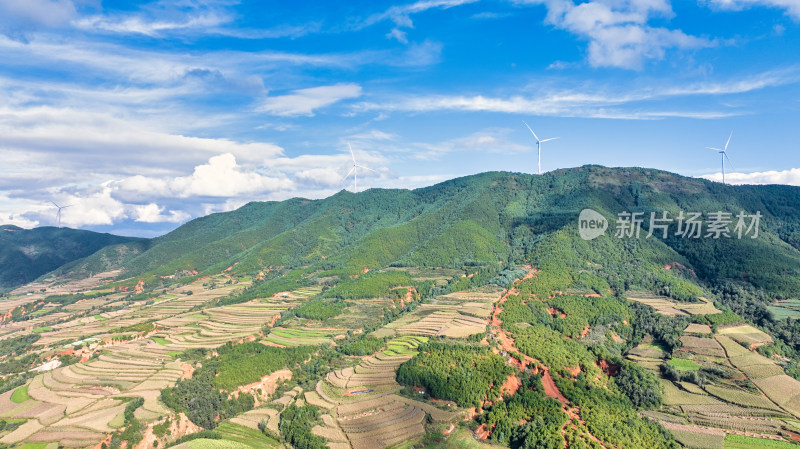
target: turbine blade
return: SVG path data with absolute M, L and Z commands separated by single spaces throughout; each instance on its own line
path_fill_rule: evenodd
M 726 143 L 724 148 L 726 151 L 731 140 L 733 131 L 732 131 L 729 137 L 729 138 Z
M 55 207 L 60 208 L 60 206 L 54 202 L 52 200 L 51 202 Z
M 538 137 L 529 125 L 523 120 L 523 122 L 525 125 L 530 131 L 533 135 L 537 141 L 537 142 L 541 142 L 540 141 Z
M 722 152 L 725 151 L 717 148 L 709 147 L 705 147 L 708 149 L 719 152 Z
M 368 167 L 360 165 L 356 165 L 356 167 L 372 171 L 378 173 L 377 171 Z
M 350 170 L 346 175 L 342 177 L 340 181 L 342 181 L 344 180 L 352 174 L 356 168 L 355 165 L 354 167 L 350 169 Z
M 352 159 L 355 165 L 356 162 L 352 148 L 350 143 L 348 141 L 348 145 L 351 155 Z
M 545 142 L 555 140 L 560 138 L 561 137 L 557 137 L 555 138 L 551 138 L 543 140 L 540 142 Z

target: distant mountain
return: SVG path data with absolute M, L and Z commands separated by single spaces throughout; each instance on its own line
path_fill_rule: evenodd
M 72 261 L 86 257 L 107 246 L 128 243 L 140 243 L 145 241 L 140 239 L 66 228 L 44 227 L 27 230 L 11 225 L 0 226 L 0 291 L 13 288 L 31 281 Z
M 512 264 L 533 258 L 554 239 L 562 239 L 576 251 L 590 251 L 584 257 L 597 263 L 618 261 L 617 276 L 651 266 L 678 263 L 702 280 L 746 282 L 779 296 L 800 293 L 800 188 L 787 186 L 732 186 L 651 169 L 587 166 L 540 175 L 494 172 L 454 179 L 430 187 L 413 190 L 372 189 L 356 194 L 344 191 L 322 200 L 293 199 L 281 202 L 250 203 L 237 210 L 199 218 L 147 243 L 137 242 L 106 248 L 86 259 L 71 264 L 59 271 L 74 274 L 122 266 L 126 277 L 219 272 L 232 266 L 233 274 L 257 274 L 271 268 L 302 268 L 307 273 L 324 270 L 344 275 L 390 266 L 457 267 L 472 264 Z M 736 213 L 761 214 L 759 238 L 686 239 L 675 235 L 679 211 L 709 214 L 719 211 L 730 213 L 735 225 Z M 614 226 L 620 212 L 642 212 L 642 239 L 618 239 L 610 229 L 606 236 L 588 243 L 578 238 L 577 217 L 584 207 L 598 211 Z M 646 238 L 651 213 L 664 211 L 673 219 L 667 238 Z

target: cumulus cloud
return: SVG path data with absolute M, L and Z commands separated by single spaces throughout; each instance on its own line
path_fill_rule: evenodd
M 772 184 L 783 184 L 796 186 L 800 186 L 800 168 L 793 168 L 788 170 L 778 171 L 769 171 L 746 173 L 735 172 L 725 173 L 725 182 L 732 184 L 755 184 L 759 185 Z M 720 182 L 722 179 L 722 172 L 700 176 L 702 178 Z
M 208 163 L 196 167 L 192 175 L 174 179 L 169 183 L 171 192 L 182 198 L 192 196 L 227 197 L 266 191 L 283 190 L 288 190 L 292 189 L 292 183 L 286 178 L 279 178 L 269 177 L 253 172 L 247 172 L 238 167 L 234 156 L 228 153 L 210 158 Z
M 189 214 L 183 211 L 169 210 L 169 214 L 163 214 L 165 207 L 154 203 L 150 203 L 145 205 L 134 205 L 132 208 L 135 221 L 146 223 L 180 223 L 190 218 Z
M 689 49 L 713 46 L 714 42 L 704 38 L 688 35 L 679 30 L 651 26 L 647 23 L 653 18 L 670 18 L 674 15 L 668 0 L 595 0 L 576 4 L 571 0 L 515 0 L 521 4 L 544 4 L 548 9 L 547 22 L 557 27 L 573 33 L 589 41 L 588 52 L 589 63 L 596 67 L 616 67 L 628 69 L 641 69 L 646 61 L 663 59 L 668 49 Z
M 361 97 L 362 87 L 352 83 L 340 83 L 333 85 L 294 90 L 290 94 L 279 96 L 269 97 L 259 109 L 260 111 L 280 116 L 313 116 L 315 111 L 343 100 Z

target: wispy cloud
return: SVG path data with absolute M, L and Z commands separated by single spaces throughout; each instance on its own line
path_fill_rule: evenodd
M 343 100 L 355 98 L 361 96 L 362 89 L 360 85 L 349 83 L 342 83 L 333 85 L 294 90 L 289 94 L 267 98 L 263 104 L 257 110 L 279 116 L 296 116 L 300 115 L 313 116 L 315 111 Z
M 353 107 L 359 111 L 381 111 L 428 112 L 454 110 L 458 111 L 514 113 L 549 116 L 630 119 L 655 119 L 673 117 L 681 117 L 703 119 L 720 118 L 749 113 L 731 108 L 722 108 L 718 110 L 693 108 L 684 110 L 663 107 L 656 109 L 647 101 L 700 96 L 715 96 L 739 94 L 767 88 L 783 86 L 800 82 L 800 70 L 797 66 L 753 75 L 747 78 L 713 82 L 696 82 L 685 85 L 649 87 L 637 88 L 630 85 L 621 90 L 618 86 L 600 86 L 594 85 L 568 89 L 552 87 L 540 93 L 527 96 L 517 95 L 504 97 L 480 95 L 469 96 L 459 95 L 430 95 L 395 98 L 379 102 L 360 102 Z
M 759 7 L 764 7 L 782 9 L 795 20 L 800 21 L 800 1 L 794 0 L 704 0 L 700 2 L 709 5 L 714 8 L 738 11 L 750 8 Z
M 394 6 L 383 12 L 370 16 L 364 20 L 361 26 L 369 26 L 382 21 L 389 20 L 399 27 L 405 27 L 409 28 L 413 27 L 413 23 L 411 19 L 411 15 L 433 9 L 447 9 L 467 4 L 474 3 L 481 0 L 423 0 L 413 3 L 404 5 Z

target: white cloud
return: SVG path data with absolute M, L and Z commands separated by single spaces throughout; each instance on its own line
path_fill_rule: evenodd
M 80 192 L 68 194 L 61 194 L 58 198 L 59 204 L 67 204 L 71 206 L 62 211 L 61 220 L 62 225 L 73 227 L 77 227 L 89 225 L 111 225 L 120 220 L 127 218 L 125 211 L 126 207 L 122 202 L 112 197 L 113 188 L 107 183 Z
M 589 41 L 588 52 L 589 63 L 596 67 L 616 67 L 630 69 L 641 69 L 646 61 L 663 59 L 667 49 L 689 49 L 707 47 L 716 44 L 708 39 L 688 35 L 679 30 L 673 30 L 661 27 L 650 27 L 647 22 L 656 17 L 671 18 L 673 13 L 668 0 L 596 0 L 576 4 L 571 0 L 515 0 L 521 4 L 544 4 L 548 9 L 547 22 L 573 33 Z
M 733 172 L 729 173 L 725 172 L 725 182 L 731 184 L 755 184 L 759 185 L 770 184 L 783 184 L 796 186 L 800 186 L 800 168 L 793 168 L 788 170 L 778 171 L 769 171 L 746 173 Z M 720 182 L 722 179 L 722 172 L 700 176 L 702 178 Z
M 413 27 L 413 23 L 409 15 L 422 12 L 432 9 L 448 9 L 454 7 L 477 2 L 478 0 L 422 0 L 414 3 L 400 6 L 394 6 L 382 13 L 376 14 L 371 16 L 364 21 L 363 26 L 368 26 L 386 20 L 390 20 L 395 23 L 397 27 Z
M 334 85 L 317 87 L 295 90 L 290 94 L 281 96 L 269 97 L 259 109 L 259 111 L 281 116 L 296 116 L 300 115 L 313 116 L 315 110 L 329 106 L 342 100 L 356 98 L 361 96 L 362 89 L 359 85 L 351 83 L 341 83 Z
M 190 17 L 177 21 L 149 20 L 141 16 L 115 17 L 92 16 L 77 21 L 73 24 L 80 29 L 95 31 L 107 31 L 125 34 L 141 34 L 152 37 L 156 37 L 166 31 L 193 29 L 205 30 L 222 24 L 228 21 L 227 17 L 211 14 L 204 14 Z
M 190 215 L 183 211 L 170 210 L 168 214 L 162 214 L 165 208 L 155 203 L 151 203 L 144 205 L 133 205 L 133 216 L 136 222 L 151 223 L 161 223 L 165 222 L 174 223 L 180 223 L 189 219 Z
M 270 143 L 252 142 L 238 142 L 227 139 L 202 138 L 173 134 L 163 131 L 153 130 L 151 125 L 126 120 L 100 113 L 42 106 L 44 107 L 18 108 L 0 107 L 0 133 L 4 150 L 26 153 L 27 163 L 47 167 L 57 160 L 62 171 L 81 170 L 84 177 L 96 173 L 110 173 L 149 174 L 180 169 L 221 153 L 230 153 L 242 160 L 259 162 L 282 155 L 284 149 Z
M 22 28 L 42 26 L 49 27 L 55 27 L 65 25 L 76 16 L 77 12 L 74 4 L 71 0 L 0 0 L 0 27 L 8 27 L 13 30 Z
M 193 196 L 229 197 L 266 191 L 285 190 L 291 190 L 293 186 L 291 181 L 285 178 L 277 178 L 264 176 L 254 172 L 243 171 L 237 164 L 235 158 L 232 154 L 227 153 L 210 158 L 207 164 L 197 166 L 192 175 L 185 177 L 179 177 L 170 182 L 170 189 L 177 197 L 182 198 Z
M 716 8 L 728 10 L 741 10 L 753 7 L 763 7 L 776 8 L 785 10 L 786 14 L 796 20 L 800 20 L 800 0 L 705 0 L 700 3 L 706 3 Z
M 408 44 L 407 33 L 397 28 L 393 28 L 390 32 L 386 34 L 386 37 L 390 39 L 394 39 L 403 44 Z

